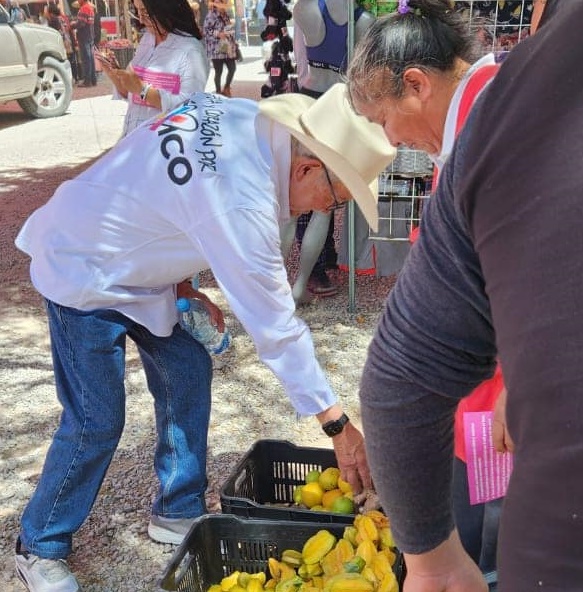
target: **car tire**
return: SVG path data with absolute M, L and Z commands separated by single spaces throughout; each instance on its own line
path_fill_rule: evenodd
M 59 116 L 65 113 L 71 101 L 73 89 L 70 73 L 64 64 L 51 57 L 45 57 L 38 71 L 35 88 L 32 96 L 17 100 L 19 104 L 27 114 L 37 118 L 47 118 Z

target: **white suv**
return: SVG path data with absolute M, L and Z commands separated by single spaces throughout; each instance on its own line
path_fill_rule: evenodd
M 16 99 L 24 111 L 34 117 L 44 118 L 62 115 L 68 108 L 71 100 L 73 87 L 71 68 L 60 33 L 50 27 L 26 23 L 17 24 L 11 21 L 9 14 L 0 3 L 0 103 Z

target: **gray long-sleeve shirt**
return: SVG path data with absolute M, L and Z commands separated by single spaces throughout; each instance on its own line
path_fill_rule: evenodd
M 515 466 L 504 507 L 499 548 L 499 592 L 582 591 L 583 580 L 583 231 L 583 59 L 580 25 L 583 20 L 583 1 L 568 2 L 534 37 L 515 48 L 470 117 L 442 174 L 439 189 L 424 212 L 422 231 L 391 294 L 370 348 L 361 386 L 363 421 L 373 476 L 399 545 L 407 552 L 418 553 L 429 550 L 447 538 L 453 527 L 450 501 L 453 415 L 458 401 L 492 372 L 495 357 L 499 355 L 509 393 L 507 413 L 510 431 L 516 445 Z

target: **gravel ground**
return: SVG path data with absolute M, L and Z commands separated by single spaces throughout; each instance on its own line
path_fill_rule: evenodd
M 2 221 L 0 225 L 0 295 L 2 299 L 0 349 L 0 591 L 23 590 L 13 571 L 13 550 L 20 515 L 37 482 L 47 448 L 60 415 L 55 396 L 46 323 L 40 298 L 29 283 L 27 258 L 15 249 L 12 241 L 25 218 L 51 195 L 57 184 L 86 168 L 86 162 L 75 166 L 44 169 L 32 165 L 22 173 L 11 171 L 10 184 L 0 182 Z M 127 380 L 127 416 L 125 432 L 91 514 L 74 539 L 75 550 L 68 560 L 85 592 L 157 591 L 157 582 L 172 555 L 173 547 L 150 542 L 146 529 L 156 484 L 152 463 L 155 438 L 151 400 L 136 351 L 130 341 L 128 349 Z M 223 305 L 235 345 L 227 366 L 215 372 L 208 456 L 208 511 L 220 512 L 219 488 L 244 452 L 258 439 L 271 438 L 289 440 L 299 445 L 327 447 L 331 445 L 312 418 L 298 422 L 276 378 L 258 359 L 250 339 L 229 310 L 210 273 L 204 273 L 200 284 L 210 297 Z M 312 330 L 318 357 L 349 415 L 360 425 L 357 395 L 361 367 L 383 302 L 395 278 L 357 277 L 357 314 L 348 314 L 348 275 L 332 271 L 332 280 L 341 287 L 337 296 L 314 301 L 298 310 Z M 239 83 L 234 92 L 256 97 L 258 86 Z M 289 263 L 290 276 L 296 271 L 297 252 L 293 251 Z M 0 123 L 10 109 L 10 105 L 0 112 Z M 17 124 L 9 132 L 20 133 Z

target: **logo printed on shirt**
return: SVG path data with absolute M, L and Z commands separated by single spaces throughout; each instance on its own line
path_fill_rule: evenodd
M 160 146 L 160 151 L 164 159 L 168 161 L 167 171 L 170 180 L 179 185 L 184 185 L 193 177 L 193 168 L 200 172 L 217 172 L 217 166 L 218 150 L 223 146 L 222 135 L 220 129 L 225 110 L 221 108 L 224 98 L 213 95 L 203 95 L 203 101 L 189 100 L 173 111 L 162 116 L 151 125 L 149 129 L 156 132 L 161 141 Z M 197 133 L 197 137 L 192 141 L 185 142 L 185 134 Z M 187 153 L 193 143 L 194 147 L 191 159 Z

